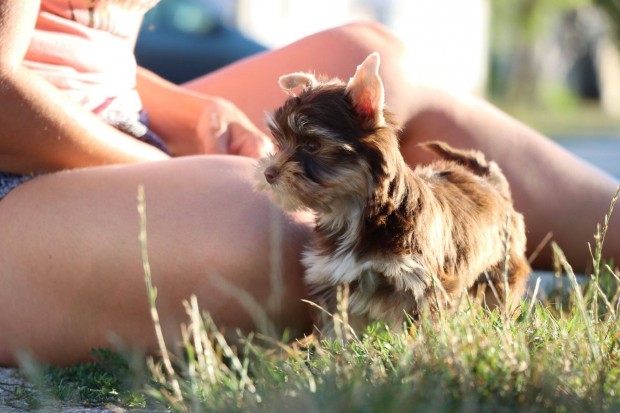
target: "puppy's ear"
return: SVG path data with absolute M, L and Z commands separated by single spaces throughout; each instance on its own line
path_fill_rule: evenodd
M 359 65 L 353 78 L 351 78 L 346 88 L 346 90 L 350 95 L 356 110 L 359 114 L 373 122 L 375 126 L 379 126 L 385 123 L 383 115 L 384 99 L 384 90 L 383 85 L 378 73 L 380 61 L 379 54 L 375 52 L 368 56 L 361 65 Z
M 296 72 L 286 75 L 279 77 L 279 83 L 280 87 L 289 93 L 294 95 L 294 90 L 300 87 L 306 88 L 310 88 L 316 86 L 318 82 L 313 74 L 301 72 Z

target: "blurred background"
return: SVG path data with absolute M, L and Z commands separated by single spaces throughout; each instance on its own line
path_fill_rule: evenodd
M 554 139 L 564 146 L 614 175 L 620 178 L 620 0 L 312 0 L 162 0 L 146 17 L 137 43 L 136 54 L 139 63 L 177 84 L 209 72 L 241 58 L 287 44 L 311 33 L 356 20 L 371 19 L 385 24 L 401 37 L 411 52 L 407 62 L 412 81 L 432 84 L 459 93 L 471 93 L 484 97 L 512 115 Z

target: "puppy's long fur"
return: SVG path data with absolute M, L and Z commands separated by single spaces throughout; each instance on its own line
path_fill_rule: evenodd
M 318 81 L 309 73 L 295 73 L 281 78 L 280 85 L 293 95 L 270 118 L 270 128 L 279 148 L 278 152 L 260 161 L 260 189 L 269 189 L 284 208 L 291 210 L 308 208 L 316 212 L 315 238 L 302 259 L 307 269 L 305 280 L 315 301 L 329 311 L 335 311 L 337 285 L 349 284 L 350 293 L 348 312 L 359 323 L 380 319 L 396 327 L 401 326 L 406 312 L 416 319 L 424 306 L 433 310 L 453 304 L 464 291 L 474 294 L 489 282 L 491 286 L 484 294 L 487 304 L 496 305 L 505 302 L 504 269 L 506 273 L 512 306 L 522 295 L 530 269 L 525 256 L 525 235 L 523 217 L 513 209 L 508 183 L 496 163 L 487 161 L 480 152 L 455 149 L 443 142 L 432 142 L 421 145 L 443 158 L 433 164 L 410 169 L 405 163 L 399 151 L 399 128 L 384 104 L 384 90 L 378 74 L 379 56 L 373 53 L 358 68 L 353 78 L 346 84 L 338 80 Z M 292 92 L 302 88 L 298 96 Z

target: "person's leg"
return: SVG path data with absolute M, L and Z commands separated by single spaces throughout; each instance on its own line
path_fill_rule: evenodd
M 40 360 L 56 363 L 74 362 L 87 358 L 90 349 L 109 345 L 110 337 L 117 337 L 130 348 L 153 350 L 155 346 L 154 330 L 149 314 L 138 234 L 137 190 L 140 183 L 145 187 L 149 254 L 154 284 L 158 290 L 157 303 L 167 338 L 178 338 L 180 323 L 188 321 L 181 302 L 196 293 L 202 309 L 210 312 L 218 326 L 253 328 L 254 317 L 230 291 L 230 287 L 244 291 L 271 311 L 269 315 L 278 325 L 306 331 L 309 327 L 307 307 L 300 299 L 304 296 L 299 255 L 310 229 L 303 217 L 283 213 L 271 204 L 266 195 L 253 192 L 254 163 L 239 157 L 193 157 L 161 162 L 73 171 L 40 177 L 20 186 L 0 202 L 0 300 L 3 310 L 0 314 L 0 365 L 16 363 L 14 350 L 30 351 Z M 277 303 L 278 282 L 270 282 L 277 273 L 278 259 L 282 261 L 281 303 Z M 275 241 L 278 228 L 282 230 L 282 242 Z
M 577 270 L 583 270 L 591 261 L 586 243 L 591 241 L 598 222 L 602 221 L 618 182 L 571 154 L 540 134 L 506 115 L 490 105 L 474 98 L 456 97 L 435 89 L 409 84 L 400 64 L 405 50 L 401 42 L 388 30 L 375 24 L 365 23 L 349 25 L 310 36 L 281 49 L 247 59 L 210 75 L 191 82 L 185 86 L 207 93 L 218 95 L 233 100 L 258 126 L 265 127 L 264 113 L 280 105 L 287 96 L 278 88 L 277 77 L 296 71 L 310 71 L 346 80 L 354 74 L 356 68 L 370 52 L 377 51 L 381 56 L 380 72 L 386 91 L 386 104 L 409 124 L 403 140 L 402 152 L 411 166 L 431 160 L 430 155 L 416 146 L 420 142 L 437 139 L 446 141 L 456 147 L 481 149 L 488 158 L 496 161 L 505 172 L 511 185 L 517 209 L 524 213 L 528 234 L 528 244 L 531 253 L 550 231 Z M 616 211 L 606 243 L 606 254 L 620 260 L 620 212 Z M 551 268 L 551 253 L 548 245 L 534 264 L 539 268 Z

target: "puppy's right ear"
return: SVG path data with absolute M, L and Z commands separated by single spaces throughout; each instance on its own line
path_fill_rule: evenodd
M 384 88 L 378 70 L 379 70 L 380 60 L 379 54 L 375 52 L 369 55 L 358 67 L 353 78 L 351 78 L 346 88 L 346 92 L 350 95 L 355 109 L 359 115 L 376 125 L 383 125 L 385 122 L 383 114 L 384 104 Z
M 279 77 L 279 84 L 281 88 L 289 93 L 294 95 L 294 90 L 300 87 L 306 88 L 310 88 L 315 87 L 318 83 L 315 76 L 309 73 L 300 72 L 297 72 L 286 75 Z

